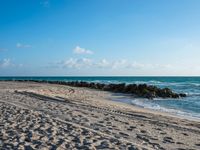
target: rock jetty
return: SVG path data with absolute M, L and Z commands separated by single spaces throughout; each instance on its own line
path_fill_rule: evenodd
M 88 88 L 101 90 L 104 91 L 108 91 L 112 92 L 119 93 L 131 94 L 138 97 L 151 99 L 156 98 L 177 98 L 186 97 L 186 94 L 182 93 L 176 93 L 171 90 L 172 89 L 166 88 L 160 88 L 152 85 L 142 84 L 127 84 L 123 83 L 119 84 L 108 84 L 91 82 L 77 81 L 72 81 L 68 82 L 62 81 L 47 81 L 41 80 L 43 81 L 33 80 L 17 80 L 20 81 L 29 81 L 41 83 L 47 83 L 58 84 L 76 87 L 84 87 Z

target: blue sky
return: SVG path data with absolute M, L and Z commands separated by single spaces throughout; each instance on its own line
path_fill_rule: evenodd
M 23 76 L 58 75 L 62 76 L 67 75 L 74 75 L 78 76 L 87 75 L 130 75 L 134 76 L 143 75 L 183 75 L 200 75 L 200 8 L 200 0 L 106 0 L 9 0 L 0 0 L 0 76 Z

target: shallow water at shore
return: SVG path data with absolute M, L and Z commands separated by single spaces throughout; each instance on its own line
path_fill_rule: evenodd
M 111 100 L 115 101 L 129 104 L 138 107 L 153 110 L 155 111 L 167 113 L 173 116 L 179 117 L 191 120 L 196 120 L 200 121 L 200 113 L 191 112 L 184 110 L 179 109 L 179 110 L 174 107 L 174 108 L 167 105 L 171 105 L 169 103 L 169 101 L 174 101 L 170 103 L 176 103 L 175 100 L 170 99 L 168 100 L 158 99 L 154 99 L 153 101 L 148 99 L 140 98 L 135 98 L 128 96 L 123 96 L 121 97 L 115 97 Z M 178 102 L 181 103 L 181 102 L 182 101 Z

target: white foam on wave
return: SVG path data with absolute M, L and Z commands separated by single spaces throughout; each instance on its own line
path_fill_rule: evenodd
M 198 92 L 188 92 L 187 95 L 190 96 L 198 96 L 199 97 L 200 96 L 200 92 L 196 91 Z
M 153 85 L 160 87 L 184 87 L 185 85 L 184 86 L 185 83 L 170 82 L 166 82 L 154 80 L 149 80 L 151 81 L 135 81 L 130 83 L 140 84 L 144 84 Z
M 193 86 L 200 87 L 200 83 L 188 83 L 188 84 Z
M 133 99 L 135 100 L 131 100 L 131 104 L 144 108 L 151 109 L 157 111 L 168 113 L 175 115 L 179 117 L 181 117 L 194 120 L 200 120 L 200 114 L 198 113 L 190 113 L 179 110 L 174 109 L 170 108 L 166 108 L 154 103 L 150 102 L 148 101 L 150 100 L 144 99 Z

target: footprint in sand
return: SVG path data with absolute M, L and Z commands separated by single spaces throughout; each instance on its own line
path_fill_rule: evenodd
M 108 125 L 106 126 L 112 126 L 112 123 L 110 122 L 105 123 Z
M 170 137 L 164 137 L 163 139 L 163 143 L 174 143 L 173 139 Z
M 180 145 L 184 145 L 184 143 L 180 142 L 176 142 L 176 144 Z
M 99 121 L 99 123 L 104 123 L 104 121 Z
M 164 132 L 160 132 L 161 135 L 166 135 L 168 133 Z
M 195 145 L 200 147 L 200 143 L 199 143 L 195 144 Z
M 129 135 L 123 132 L 119 132 L 120 135 L 124 137 L 128 137 Z
M 128 126 L 130 127 L 126 129 L 129 131 L 133 131 L 133 129 L 137 128 L 134 126 Z
M 126 129 L 129 131 L 133 131 L 133 129 L 129 128 Z
M 162 131 L 160 128 L 155 128 L 155 130 Z
M 186 133 L 181 133 L 185 136 L 190 136 Z
M 141 133 L 147 133 L 147 131 L 145 130 L 140 130 Z

